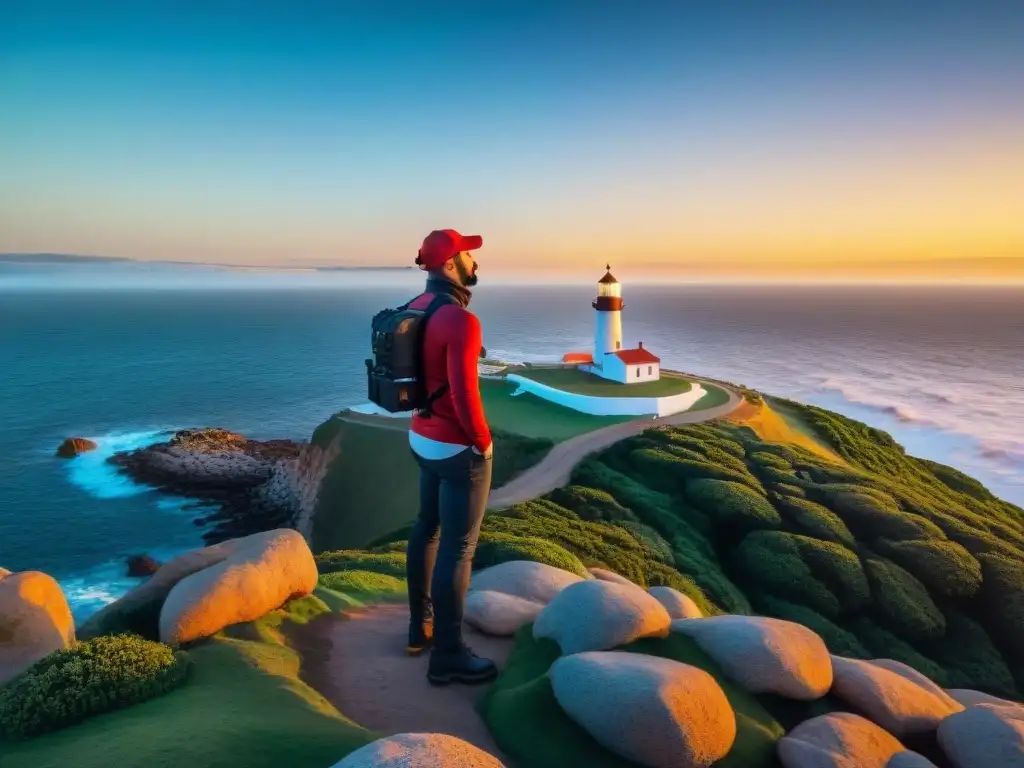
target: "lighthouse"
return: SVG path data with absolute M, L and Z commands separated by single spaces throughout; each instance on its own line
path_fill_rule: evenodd
M 606 274 L 599 280 L 597 298 L 591 303 L 596 312 L 595 343 L 593 359 L 595 364 L 600 365 L 606 354 L 614 353 L 621 349 L 622 337 L 622 328 L 621 313 L 623 306 L 621 294 L 621 285 L 610 271 L 610 265 L 606 265 Z

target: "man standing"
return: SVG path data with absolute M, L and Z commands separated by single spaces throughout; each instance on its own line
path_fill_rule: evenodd
M 471 564 L 489 494 L 492 471 L 492 442 L 479 391 L 478 362 L 482 348 L 480 322 L 467 308 L 477 279 L 477 265 L 470 252 L 482 247 L 482 236 L 463 236 L 451 228 L 430 233 L 423 242 L 416 261 L 428 274 L 425 292 L 410 303 L 410 309 L 424 309 L 439 295 L 448 300 L 425 323 L 422 352 L 422 367 L 426 392 L 441 393 L 424 410 L 413 413 L 409 436 L 410 446 L 420 467 L 420 508 L 407 545 L 407 574 L 410 614 L 408 652 L 415 655 L 432 646 L 427 678 L 434 684 L 487 682 L 497 676 L 494 662 L 476 656 L 462 639 L 463 608 L 471 574 Z

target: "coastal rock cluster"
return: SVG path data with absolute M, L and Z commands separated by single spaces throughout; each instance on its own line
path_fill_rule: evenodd
M 109 460 L 137 482 L 177 495 L 197 499 L 196 508 L 215 508 L 211 513 L 196 519 L 196 525 L 211 526 L 203 534 L 204 540 L 211 544 L 261 531 L 295 526 L 304 492 L 299 484 L 302 480 L 301 463 L 304 444 L 289 440 L 257 441 L 220 428 L 178 430 L 166 441 L 132 451 L 114 454 Z
M 95 637 L 125 628 L 172 645 L 179 645 L 212 635 L 229 625 L 257 619 L 291 599 L 310 594 L 316 587 L 318 576 L 315 560 L 303 537 L 293 529 L 276 529 L 226 541 L 182 554 L 163 565 L 150 578 L 92 616 L 81 626 L 79 634 L 83 637 Z
M 932 758 L 955 768 L 990 766 L 1024 768 L 1024 705 L 975 691 L 946 690 L 906 664 L 889 659 L 859 660 L 831 654 L 818 634 L 797 623 L 766 617 L 734 615 L 700 616 L 688 598 L 666 587 L 644 588 L 606 572 L 591 572 L 591 579 L 537 562 L 508 561 L 473 574 L 465 620 L 486 633 L 507 636 L 532 623 L 532 637 L 555 640 L 561 653 L 547 673 L 555 698 L 566 715 L 605 748 L 622 758 L 651 767 L 710 766 L 738 747 L 742 715 L 734 710 L 720 680 L 728 680 L 750 694 L 774 696 L 794 702 L 828 703 L 822 713 L 796 724 L 777 740 L 776 754 L 784 768 L 936 768 Z M 724 675 L 719 680 L 701 668 L 675 660 L 624 649 L 635 641 L 676 635 L 692 639 Z

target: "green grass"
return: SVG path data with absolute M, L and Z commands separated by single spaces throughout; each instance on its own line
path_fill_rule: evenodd
M 224 633 L 189 649 L 194 664 L 186 685 L 161 697 L 121 710 L 97 716 L 78 725 L 25 742 L 0 743 L 0 764 L 5 768 L 105 768 L 132 764 L 149 768 L 220 768 L 231 765 L 259 767 L 321 768 L 334 764 L 348 753 L 373 740 L 375 735 L 341 715 L 332 705 L 299 678 L 299 654 L 279 641 L 281 627 L 291 620 L 306 621 L 320 609 L 314 597 L 291 603 L 290 614 L 277 610 L 255 623 L 232 627 L 234 636 Z
M 604 427 L 632 420 L 635 416 L 594 416 L 559 406 L 529 393 L 512 396 L 518 387 L 510 382 L 495 380 L 481 380 L 480 385 L 487 418 L 492 427 L 529 437 L 549 439 L 556 443 Z
M 549 368 L 521 367 L 514 370 L 515 374 L 549 386 L 582 395 L 601 397 L 664 397 L 682 394 L 691 390 L 692 384 L 689 380 L 662 372 L 660 380 L 630 384 L 623 384 L 605 379 L 593 374 L 581 371 L 575 368 Z
M 702 388 L 706 390 L 706 394 L 701 397 L 688 411 L 697 411 L 710 409 L 723 405 L 728 402 L 730 396 L 727 391 L 719 387 L 703 382 L 701 383 Z

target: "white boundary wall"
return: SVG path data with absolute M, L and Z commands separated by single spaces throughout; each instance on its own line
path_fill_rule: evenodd
M 660 417 L 688 410 L 707 392 L 699 383 L 693 382 L 690 390 L 682 394 L 658 398 L 630 397 L 608 397 L 581 395 L 554 388 L 531 379 L 510 372 L 505 379 L 517 384 L 519 388 L 513 396 L 522 392 L 527 392 L 559 405 L 591 415 L 654 415 Z

